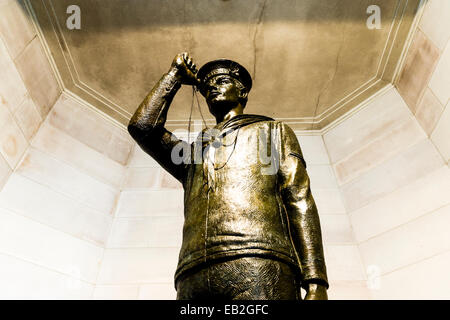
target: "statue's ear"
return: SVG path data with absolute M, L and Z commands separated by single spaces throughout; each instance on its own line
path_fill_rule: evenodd
M 248 94 L 247 90 L 245 89 L 241 89 L 240 92 L 240 98 L 245 99 L 247 98 Z

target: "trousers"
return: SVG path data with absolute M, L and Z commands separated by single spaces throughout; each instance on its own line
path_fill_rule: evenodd
M 289 265 L 280 261 L 259 257 L 242 257 L 229 260 L 218 262 L 201 267 L 180 277 L 176 284 L 177 294 L 177 300 L 301 300 L 300 289 L 300 285 L 298 277 Z

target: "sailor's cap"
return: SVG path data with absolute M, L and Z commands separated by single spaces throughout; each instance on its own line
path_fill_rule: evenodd
M 236 62 L 231 60 L 225 59 L 219 59 L 207 63 L 201 67 L 197 74 L 197 77 L 199 81 L 199 85 L 198 86 L 201 94 L 205 96 L 206 92 L 206 85 L 207 81 L 213 77 L 220 75 L 228 75 L 238 80 L 246 89 L 248 93 L 252 87 L 252 81 L 251 76 L 247 70 L 243 66 Z

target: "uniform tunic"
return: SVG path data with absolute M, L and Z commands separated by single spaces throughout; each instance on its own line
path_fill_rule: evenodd
M 311 281 L 328 286 L 319 219 L 316 206 L 310 190 L 309 179 L 299 143 L 292 129 L 284 123 L 259 115 L 239 115 L 218 124 L 213 128 L 202 131 L 196 141 L 189 145 L 164 128 L 168 108 L 180 84 L 171 75 L 165 74 L 144 102 L 149 108 L 146 112 L 136 113 L 130 122 L 129 131 L 141 147 L 154 158 L 171 174 L 184 185 L 184 215 L 183 238 L 175 280 L 192 268 L 229 258 L 256 256 L 280 260 L 297 269 L 304 287 Z

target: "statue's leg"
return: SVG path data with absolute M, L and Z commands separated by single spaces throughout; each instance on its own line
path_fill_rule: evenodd
M 206 300 L 211 299 L 208 283 L 208 272 L 207 268 L 200 268 L 202 269 L 193 270 L 189 271 L 178 280 L 176 284 L 177 292 L 177 300 Z
M 214 296 L 229 300 L 301 300 L 300 294 L 300 287 L 297 280 L 296 273 L 292 270 L 290 266 L 280 261 L 267 258 L 257 257 L 243 257 L 211 265 L 209 269 L 209 279 L 210 291 Z

